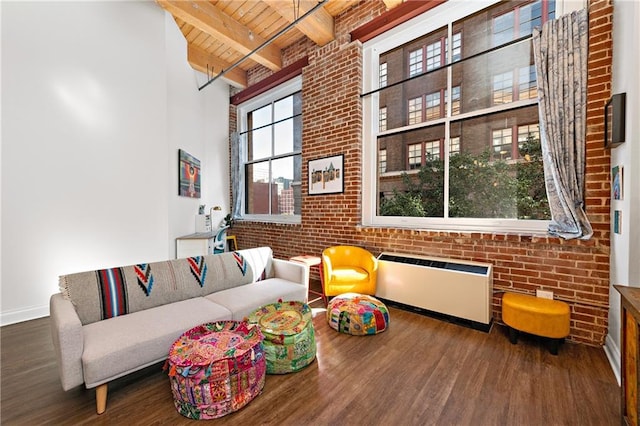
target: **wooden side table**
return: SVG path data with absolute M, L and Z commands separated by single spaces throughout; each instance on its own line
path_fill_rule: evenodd
M 320 257 L 309 255 L 301 255 L 290 258 L 290 260 L 298 262 L 303 263 L 309 268 L 313 267 L 317 267 L 320 279 L 321 287 L 321 292 L 319 292 L 309 289 L 309 293 L 317 295 L 321 297 L 325 306 L 327 306 L 327 298 L 324 292 L 324 287 L 322 266 L 322 262 Z

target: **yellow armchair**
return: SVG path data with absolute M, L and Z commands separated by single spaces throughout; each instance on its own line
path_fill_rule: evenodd
M 353 246 L 334 246 L 324 250 L 322 254 L 323 283 L 325 296 L 333 296 L 351 292 L 370 295 L 375 295 L 376 289 L 378 261 L 370 252 L 362 248 Z

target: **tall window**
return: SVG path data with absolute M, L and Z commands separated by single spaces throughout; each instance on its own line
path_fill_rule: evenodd
M 408 146 L 408 164 L 410 169 L 417 169 L 421 167 L 422 163 L 422 146 L 421 142 L 416 144 L 412 144 Z
M 438 42 L 427 45 L 426 50 L 426 70 L 428 71 L 432 70 L 441 66 L 442 62 L 442 50 L 441 41 L 436 41 Z
M 239 106 L 238 110 L 240 141 L 244 147 L 245 156 L 242 160 L 244 185 L 243 216 L 256 220 L 291 222 L 299 222 L 301 209 L 302 101 L 299 78 Z
M 501 159 L 499 160 L 511 159 L 512 141 L 512 128 L 501 129 L 493 130 L 492 135 L 492 146 L 493 150 L 492 154 L 494 159 Z
M 423 72 L 423 52 L 421 48 L 410 52 L 409 57 L 409 77 L 414 76 L 419 74 Z
M 502 104 L 509 103 L 513 101 L 513 76 L 512 72 L 506 72 L 508 73 L 503 73 L 493 76 L 493 104 Z
M 409 99 L 408 110 L 408 124 L 414 124 L 422 122 L 422 97 L 416 97 L 418 98 Z
M 365 104 L 364 131 L 363 200 L 372 200 L 363 204 L 363 224 L 445 229 L 523 231 L 545 232 L 549 215 L 545 192 L 539 139 L 536 79 L 530 36 L 533 27 L 555 16 L 555 1 L 536 1 L 528 2 L 497 2 L 485 8 L 476 2 L 446 2 L 427 12 L 419 22 L 392 29 L 364 44 L 365 73 L 378 73 L 380 63 L 386 63 L 387 79 L 399 83 L 380 89 L 366 87 L 372 79 L 366 79 L 363 100 Z M 422 208 L 403 209 L 404 195 L 420 202 Z M 375 120 L 383 104 L 386 126 L 381 134 Z M 386 170 L 384 175 L 376 173 L 383 151 Z
M 441 117 L 440 92 L 434 92 L 436 93 L 426 94 L 426 119 L 431 120 L 436 119 Z

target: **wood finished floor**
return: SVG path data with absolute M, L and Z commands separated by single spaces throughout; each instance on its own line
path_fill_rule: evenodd
M 597 425 L 620 425 L 619 387 L 602 349 L 569 343 L 562 345 L 558 356 L 552 356 L 536 337 L 526 336 L 516 345 L 510 345 L 504 327 L 494 325 L 490 333 L 481 332 L 402 310 L 390 308 L 391 320 L 389 330 L 374 336 L 356 337 L 338 333 L 327 326 L 323 309 L 313 309 L 318 358 L 305 369 L 291 375 L 267 376 L 264 392 L 240 411 L 209 422 L 222 425 Z M 1 386 L 0 419 L 1 425 L 121 425 L 195 425 L 195 421 L 183 417 L 175 410 L 166 373 L 157 365 L 111 383 L 106 412 L 99 416 L 95 413 L 95 391 L 79 387 L 68 392 L 63 391 L 58 378 L 50 335 L 48 317 L 1 328 Z M 311 305 L 321 307 L 321 301 Z

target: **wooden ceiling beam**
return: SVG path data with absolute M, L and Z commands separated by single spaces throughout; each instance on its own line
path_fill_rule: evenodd
M 384 3 L 387 9 L 388 10 L 393 8 L 403 3 L 403 0 L 383 0 Z
M 187 47 L 187 59 L 192 68 L 205 74 L 209 77 L 220 74 L 224 70 L 229 69 L 231 65 L 197 46 L 189 43 Z M 222 76 L 221 79 L 226 79 L 228 83 L 236 87 L 243 89 L 247 87 L 247 76 L 245 71 L 238 67 L 235 67 Z
M 225 43 L 243 55 L 247 55 L 267 41 L 254 33 L 248 28 L 221 11 L 208 1 L 194 0 L 190 1 L 178 0 L 155 0 L 159 5 L 174 16 L 181 19 L 196 28 Z M 276 72 L 282 68 L 281 50 L 274 44 L 269 44 L 252 55 L 251 59 Z
M 322 46 L 335 39 L 334 19 L 322 6 L 309 16 L 299 22 L 295 27 L 304 34 L 317 45 Z M 287 21 L 291 23 L 309 11 L 318 4 L 318 0 L 264 0 L 262 1 L 274 10 Z

